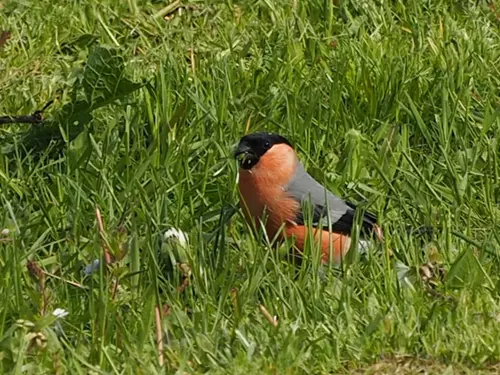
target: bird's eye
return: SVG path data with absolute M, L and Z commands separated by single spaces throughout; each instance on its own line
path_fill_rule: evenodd
M 268 141 L 264 143 L 264 147 L 265 149 L 269 149 L 271 146 L 270 141 L 269 143 Z

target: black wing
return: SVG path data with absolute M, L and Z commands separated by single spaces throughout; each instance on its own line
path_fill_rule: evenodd
M 312 225 L 316 227 L 320 225 L 326 230 L 330 229 L 335 232 L 345 234 L 350 234 L 355 220 L 356 206 L 351 203 L 345 201 L 333 194 L 315 180 L 306 172 L 301 163 L 298 163 L 295 174 L 291 181 L 286 188 L 287 192 L 301 204 L 301 209 L 296 218 L 296 223 L 301 225 L 305 224 L 303 209 L 311 208 Z M 364 212 L 361 224 L 361 231 L 367 234 L 373 231 L 377 219 L 375 215 L 368 212 Z M 328 224 L 328 218 L 330 219 L 331 227 Z

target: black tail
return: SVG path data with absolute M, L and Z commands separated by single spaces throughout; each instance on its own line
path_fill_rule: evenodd
M 377 216 L 371 212 L 365 211 L 363 215 L 361 226 L 361 232 L 367 234 L 371 233 L 376 232 L 380 230 L 377 224 Z M 357 206 L 349 202 L 345 202 L 348 206 L 354 210 L 357 210 Z M 354 218 L 354 214 L 352 213 L 351 215 L 353 219 Z

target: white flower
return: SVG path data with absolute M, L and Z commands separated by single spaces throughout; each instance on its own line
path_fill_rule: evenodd
M 182 231 L 175 228 L 171 228 L 165 232 L 163 237 L 165 241 L 171 238 L 176 238 L 182 247 L 186 247 L 188 239 L 187 234 Z
M 0 231 L 0 235 L 4 236 L 8 236 L 10 234 L 10 230 L 7 228 L 4 229 Z
M 59 319 L 65 318 L 65 317 L 69 315 L 69 312 L 65 310 L 60 308 L 56 308 L 53 312 L 52 315 Z
M 56 319 L 54 323 L 54 330 L 57 336 L 61 336 L 64 334 L 64 330 L 61 324 L 61 319 L 62 319 L 69 315 L 69 312 L 64 309 L 58 308 L 56 308 L 52 313 L 52 314 Z

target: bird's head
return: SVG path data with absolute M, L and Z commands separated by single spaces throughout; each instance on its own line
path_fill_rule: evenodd
M 246 170 L 250 170 L 259 163 L 260 160 L 266 155 L 280 152 L 279 147 L 285 147 L 292 150 L 292 144 L 285 138 L 275 133 L 261 132 L 255 132 L 257 133 L 248 134 L 241 138 L 234 153 L 235 158 L 237 159 L 241 168 Z

